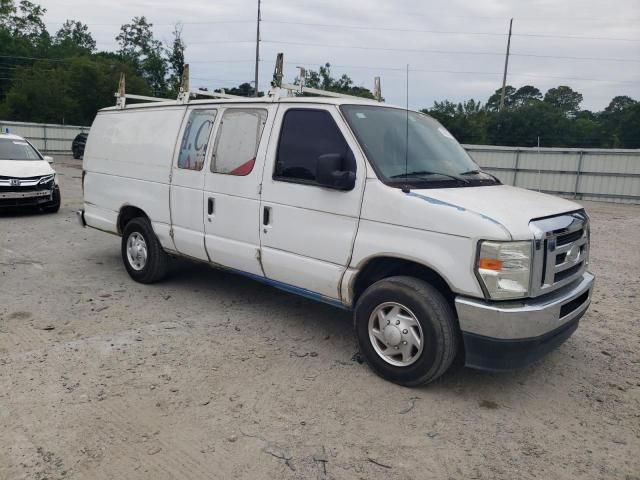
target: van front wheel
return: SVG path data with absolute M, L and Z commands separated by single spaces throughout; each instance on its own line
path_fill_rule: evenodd
M 364 292 L 357 302 L 355 312 L 355 326 L 360 350 L 368 364 L 378 375 L 390 381 L 406 386 L 415 386 L 431 382 L 441 376 L 451 365 L 457 353 L 458 333 L 453 310 L 443 295 L 431 285 L 413 277 L 398 276 L 384 279 L 375 283 Z
M 122 237 L 121 248 L 123 261 L 129 274 L 135 281 L 147 284 L 156 282 L 162 280 L 166 275 L 168 268 L 168 257 L 162 248 L 148 220 L 142 217 L 138 217 L 133 219 L 126 224 Z

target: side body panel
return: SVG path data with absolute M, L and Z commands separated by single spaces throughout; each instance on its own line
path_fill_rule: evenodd
M 350 261 L 353 243 L 358 225 L 363 191 L 366 175 L 366 165 L 359 148 L 343 121 L 336 107 L 332 105 L 299 104 L 295 105 L 280 105 L 269 144 L 263 178 L 261 220 L 262 263 L 267 278 L 301 288 L 334 299 L 340 299 L 340 281 Z M 340 191 L 313 185 L 274 180 L 273 176 L 282 122 L 285 112 L 290 108 L 303 109 L 322 109 L 330 113 L 355 156 L 357 168 L 355 189 L 349 191 Z M 270 212 L 268 221 L 264 218 L 265 208 Z
M 169 234 L 170 221 L 169 208 L 169 175 L 174 148 L 185 108 L 181 105 L 146 110 L 116 111 L 100 111 L 92 126 L 84 156 L 83 167 L 86 172 L 84 182 L 84 199 L 85 219 L 88 225 L 112 233 L 118 233 L 117 220 L 120 208 L 129 205 L 142 209 L 149 217 L 164 248 L 174 251 L 174 246 Z
M 214 263 L 255 275 L 264 276 L 260 261 L 260 187 L 266 153 L 277 105 L 265 105 L 263 106 L 242 106 L 242 109 L 250 109 L 266 111 L 266 118 L 254 164 L 250 172 L 245 175 L 235 175 L 212 172 L 213 151 L 208 154 L 208 160 L 205 167 L 204 196 L 203 200 L 206 250 Z M 218 112 L 220 121 L 225 122 L 225 111 L 238 112 L 241 108 L 230 105 Z M 219 128 L 211 142 L 213 148 L 217 148 Z M 239 138 L 239 142 L 244 140 Z
M 203 218 L 204 212 L 204 196 L 203 192 L 207 155 L 209 154 L 212 135 L 219 117 L 218 109 L 214 106 L 189 107 L 184 116 L 177 140 L 171 171 L 171 187 L 170 198 L 171 224 L 173 231 L 173 239 L 177 251 L 190 257 L 202 260 L 209 260 L 205 247 Z M 178 161 L 181 155 L 189 157 L 189 161 L 195 163 L 199 161 L 194 157 L 199 156 L 200 168 L 181 168 Z M 191 116 L 193 112 L 202 116 L 204 124 L 191 125 Z M 190 143 L 183 153 L 181 150 L 185 134 L 187 135 L 186 143 Z

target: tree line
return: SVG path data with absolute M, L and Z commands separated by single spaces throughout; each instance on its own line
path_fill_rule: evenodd
M 0 0 L 0 118 L 8 120 L 89 125 L 98 109 L 114 104 L 114 95 L 120 73 L 125 72 L 127 92 L 175 99 L 179 89 L 186 49 L 180 25 L 175 26 L 171 42 L 164 44 L 154 36 L 152 24 L 143 16 L 133 18 L 130 23 L 124 24 L 115 39 L 119 48 L 115 51 L 99 51 L 87 25 L 77 20 L 68 20 L 54 33 L 48 31 L 43 20 L 45 9 L 27 0 Z M 558 86 L 543 93 L 533 85 L 517 87 L 506 86 L 503 108 L 499 108 L 501 89 L 496 90 L 485 103 L 472 99 L 457 103 L 446 100 L 434 102 L 433 106 L 421 110 L 437 119 L 462 143 L 491 145 L 626 148 L 640 148 L 640 102 L 626 96 L 615 96 L 603 111 L 594 112 L 580 108 L 584 96 L 568 86 Z M 370 89 L 356 85 L 348 75 L 333 77 L 330 63 L 307 72 L 306 86 L 373 99 Z M 249 82 L 224 91 L 234 95 L 253 96 L 254 88 Z

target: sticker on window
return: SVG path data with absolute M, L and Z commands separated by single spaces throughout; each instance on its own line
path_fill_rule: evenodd
M 363 119 L 367 118 L 365 114 L 361 112 L 357 112 L 356 114 L 357 118 Z
M 216 115 L 216 110 L 194 110 L 191 113 L 183 135 L 178 160 L 178 168 L 193 170 L 201 170 L 203 166 L 210 135 Z
M 442 127 L 438 127 L 438 130 L 443 136 L 452 140 L 456 140 L 455 139 L 446 129 Z

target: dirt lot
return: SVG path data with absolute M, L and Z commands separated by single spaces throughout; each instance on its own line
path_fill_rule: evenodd
M 517 372 L 496 375 L 459 368 L 432 386 L 409 390 L 383 381 L 358 362 L 350 315 L 202 265 L 180 263 L 170 280 L 147 287 L 130 281 L 119 256 L 119 238 L 77 226 L 73 211 L 81 206 L 79 161 L 58 161 L 64 204 L 59 214 L 0 215 L 0 479 L 208 479 L 219 478 L 406 479 L 440 478 L 639 479 L 640 470 L 640 207 L 586 202 L 593 224 L 592 269 L 598 277 L 594 303 L 572 339 L 536 366 Z

